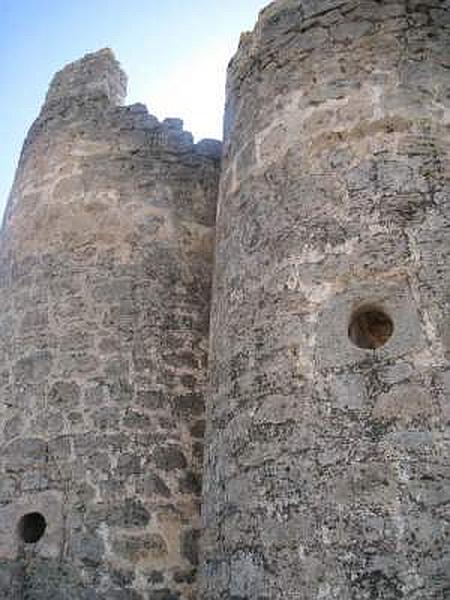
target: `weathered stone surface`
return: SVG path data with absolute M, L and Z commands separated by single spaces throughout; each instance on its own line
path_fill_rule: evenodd
M 198 565 L 198 542 L 200 531 L 198 530 L 188 530 L 182 533 L 182 543 L 181 547 L 183 556 L 193 565 Z
M 445 499 L 449 488 L 448 451 L 448 376 L 450 115 L 446 96 L 450 83 L 450 6 L 448 2 L 280 0 L 265 8 L 254 31 L 245 35 L 229 69 L 225 123 L 224 157 L 217 223 L 214 293 L 211 312 L 210 395 L 208 401 L 201 557 L 201 600 L 294 600 L 444 599 L 450 592 L 448 560 L 449 525 Z M 380 311 L 392 321 L 393 329 L 380 346 L 361 343 L 362 329 L 356 341 L 349 324 L 360 311 Z
M 161 123 L 142 105 L 122 106 L 127 79 L 110 50 L 102 50 L 64 68 L 53 80 L 45 103 L 25 142 L 0 239 L 0 355 L 3 363 L 0 379 L 0 470 L 0 597 L 10 599 L 146 600 L 150 598 L 191 600 L 196 597 L 195 578 L 179 578 L 179 572 L 191 572 L 194 548 L 183 536 L 188 527 L 198 530 L 201 465 L 198 454 L 199 429 L 191 433 L 192 424 L 204 419 L 204 388 L 216 202 L 220 161 L 220 144 L 211 140 L 195 145 L 178 118 Z M 25 513 L 40 512 L 48 525 L 41 540 L 29 545 L 22 542 L 16 525 Z M 168 501 L 178 517 L 168 522 L 164 515 Z
M 61 70 L 53 79 L 43 109 L 27 136 L 0 237 L 0 597 L 11 600 L 446 600 L 450 593 L 449 517 L 450 329 L 449 321 L 450 237 L 450 6 L 447 0 L 276 0 L 263 11 L 254 32 L 242 35 L 240 47 L 229 68 L 223 164 L 216 233 L 216 201 L 222 146 L 208 139 L 195 144 L 180 119 L 157 120 L 142 103 L 123 107 L 127 79 L 109 49 L 91 54 Z M 209 300 L 214 261 L 214 302 Z M 205 406 L 207 369 L 210 393 Z M 204 431 L 207 449 L 203 468 Z

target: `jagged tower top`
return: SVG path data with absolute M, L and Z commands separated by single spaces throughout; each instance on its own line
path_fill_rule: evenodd
M 56 74 L 51 83 L 46 99 L 47 106 L 64 98 L 83 99 L 102 99 L 113 105 L 123 104 L 126 96 L 127 77 L 111 49 L 105 48 L 93 53 L 87 54 L 82 58 L 68 65 Z

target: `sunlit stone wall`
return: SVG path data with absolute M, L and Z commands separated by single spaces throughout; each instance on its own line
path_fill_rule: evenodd
M 375 599 L 442 600 L 450 594 L 449 516 L 450 320 L 449 315 L 450 239 L 450 4 L 436 1 L 279 0 L 264 10 L 253 32 L 243 36 L 240 47 L 229 68 L 223 171 L 218 211 L 216 257 L 211 330 L 211 393 L 209 397 L 202 552 L 202 600 L 370 600 Z

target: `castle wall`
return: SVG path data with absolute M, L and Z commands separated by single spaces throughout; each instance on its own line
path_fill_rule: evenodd
M 203 386 L 206 361 L 210 287 L 220 144 L 208 140 L 195 145 L 176 118 L 160 123 L 142 105 L 120 106 L 125 94 L 125 77 L 110 51 L 103 50 L 67 67 L 54 78 L 43 108 L 26 141 L 6 213 L 0 244 L 0 424 L 0 597 L 10 599 L 189 600 L 196 598 L 195 588 L 204 416 Z
M 450 559 L 448 542 L 450 375 L 449 267 L 450 247 L 450 3 L 425 1 L 279 0 L 264 10 L 254 31 L 243 36 L 240 47 L 229 68 L 224 157 L 217 221 L 216 259 L 211 328 L 211 394 L 208 401 L 202 549 L 202 600 L 363 600 L 376 599 L 443 600 L 450 592 Z

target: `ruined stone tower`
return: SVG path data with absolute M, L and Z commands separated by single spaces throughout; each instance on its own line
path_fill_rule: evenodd
M 0 251 L 1 287 L 1 366 L 0 597 L 10 600 L 92 600 L 192 599 L 197 553 L 204 403 L 203 399 L 213 250 L 213 232 L 221 144 L 205 141 L 195 145 L 179 120 L 156 121 L 142 105 L 121 107 L 127 80 L 110 51 L 105 49 L 65 68 L 54 78 L 41 113 L 26 141 L 4 221 Z
M 87 56 L 56 75 L 40 115 L 26 140 L 0 238 L 0 448 L 0 599 L 21 600 L 446 600 L 450 597 L 449 511 L 450 329 L 450 1 L 443 0 L 278 0 L 263 10 L 253 33 L 245 34 L 229 69 L 221 184 L 215 223 L 221 144 L 208 140 L 195 144 L 177 119 L 159 122 L 141 105 L 124 107 L 125 77 L 109 49 Z M 204 395 L 207 388 L 205 453 L 203 470 Z M 200 568 L 197 574 L 200 529 Z
M 450 324 L 450 2 L 444 1 L 279 0 L 264 10 L 253 33 L 245 35 L 229 69 L 222 180 L 217 219 L 214 297 L 211 314 L 211 385 L 207 421 L 206 465 L 204 474 L 202 600 L 370 600 L 375 599 L 442 600 L 450 598 L 449 512 Z

